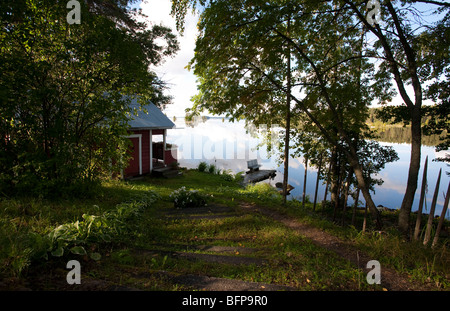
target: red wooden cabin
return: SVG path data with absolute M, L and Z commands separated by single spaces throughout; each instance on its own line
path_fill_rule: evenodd
M 165 166 L 177 161 L 177 150 L 172 147 L 167 149 L 166 138 L 167 130 L 175 128 L 175 124 L 165 115 L 162 112 L 159 108 L 152 104 L 147 104 L 142 111 L 141 109 L 137 114 L 133 116 L 129 123 L 131 127 L 128 137 L 132 143 L 130 150 L 131 156 L 128 166 L 122 171 L 122 178 L 128 178 L 152 173 L 153 169 L 158 167 Z M 162 135 L 162 142 L 154 143 L 154 135 Z M 139 107 L 135 98 L 131 103 L 130 107 Z

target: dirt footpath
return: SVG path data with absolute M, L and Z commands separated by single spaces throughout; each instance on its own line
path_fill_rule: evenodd
M 376 258 L 371 258 L 353 246 L 330 234 L 308 224 L 301 222 L 272 210 L 251 204 L 246 203 L 242 203 L 241 208 L 248 211 L 256 213 L 260 213 L 282 223 L 291 229 L 296 231 L 310 240 L 317 245 L 334 252 L 343 258 L 349 261 L 367 273 L 371 270 L 366 268 L 367 263 L 371 260 L 376 260 Z M 386 267 L 381 267 L 381 285 L 386 289 L 390 291 L 412 291 L 437 290 L 438 288 L 430 284 L 426 285 L 422 284 L 416 284 L 410 281 L 407 275 L 400 274 L 394 270 Z

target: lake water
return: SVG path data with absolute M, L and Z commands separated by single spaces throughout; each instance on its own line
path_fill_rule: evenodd
M 178 129 L 168 130 L 167 142 L 178 145 L 178 161 L 182 167 L 196 168 L 201 161 L 213 164 L 218 168 L 236 173 L 247 170 L 247 160 L 252 159 L 257 159 L 262 169 L 274 169 L 278 172 L 274 179 L 265 181 L 273 185 L 277 182 L 283 182 L 283 164 L 277 161 L 277 156 L 267 154 L 265 145 L 257 149 L 261 142 L 258 138 L 253 136 L 246 130 L 244 121 L 231 123 L 227 119 L 217 118 L 211 118 L 192 127 L 186 125 L 184 118 L 178 118 L 174 121 Z M 410 145 L 382 142 L 381 145 L 392 146 L 397 151 L 400 160 L 386 165 L 376 178 L 382 178 L 384 182 L 382 186 L 376 186 L 375 191 L 372 195 L 375 204 L 396 209 L 400 208 L 406 186 L 410 155 Z M 444 152 L 436 153 L 434 147 L 422 146 L 422 162 L 418 187 L 413 207 L 413 211 L 417 210 L 420 194 L 423 164 L 427 155 L 429 159 L 428 168 L 428 189 L 424 214 L 429 212 L 439 170 L 442 167 L 442 173 L 438 198 L 435 215 L 440 215 L 444 204 L 444 194 L 447 189 L 450 178 L 446 173 L 450 169 L 447 164 L 440 162 L 432 162 L 434 158 L 444 156 Z M 305 167 L 303 158 L 290 158 L 289 163 L 289 184 L 295 187 L 290 196 L 292 198 L 302 199 Z M 317 169 L 308 167 L 306 193 L 313 202 L 317 174 Z M 322 201 L 325 191 L 325 185 L 319 181 L 318 202 Z M 360 200 L 364 205 L 364 200 L 360 194 Z M 450 218 L 448 210 L 445 218 Z M 352 202 L 351 196 L 348 204 Z

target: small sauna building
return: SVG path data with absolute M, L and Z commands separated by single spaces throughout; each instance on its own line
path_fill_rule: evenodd
M 131 155 L 128 165 L 122 172 L 122 177 L 127 178 L 144 175 L 152 173 L 155 169 L 167 166 L 177 161 L 177 152 L 176 147 L 166 143 L 167 130 L 175 128 L 175 124 L 157 107 L 153 104 L 148 104 L 134 114 L 129 122 L 130 127 L 128 137 L 132 144 L 129 151 Z M 129 107 L 138 109 L 139 105 L 137 99 L 133 99 Z

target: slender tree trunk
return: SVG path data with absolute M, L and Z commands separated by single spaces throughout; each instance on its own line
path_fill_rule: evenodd
M 326 183 L 324 197 L 322 203 L 322 213 L 323 211 L 326 203 L 326 199 L 328 194 L 328 188 L 330 183 L 331 175 L 331 170 L 332 168 L 331 163 L 331 159 L 330 162 L 328 169 L 327 181 Z
M 353 174 L 353 173 L 352 169 L 350 169 L 345 185 L 344 193 L 343 208 L 342 221 L 342 225 L 345 225 L 345 220 L 347 209 L 347 204 L 349 191 L 350 185 L 350 181 Z
M 356 155 L 353 154 L 354 150 L 352 148 L 350 156 L 350 163 L 353 169 L 353 171 L 358 182 L 358 185 L 365 200 L 368 208 L 372 215 L 375 225 L 375 226 L 379 231 L 382 227 L 382 222 L 379 213 L 373 200 L 370 194 L 370 192 L 365 180 L 361 167 L 357 159 Z
M 319 161 L 317 176 L 315 188 L 314 202 L 313 205 L 313 211 L 315 211 L 316 204 L 317 200 L 318 188 L 320 177 L 321 170 L 322 166 L 322 156 L 320 156 Z
M 307 175 L 308 165 L 308 157 L 306 157 L 305 160 L 305 167 L 304 182 L 303 189 L 302 204 L 302 208 L 306 207 L 305 206 L 306 192 Z
M 342 156 L 339 152 L 338 155 L 338 169 L 335 171 L 338 172 L 337 181 L 337 187 L 336 200 L 334 203 L 334 207 L 333 220 L 335 220 L 337 215 L 338 211 L 342 209 L 342 205 L 343 201 L 342 195 L 344 186 L 344 181 L 345 167 L 343 163 Z
M 432 248 L 436 247 L 439 237 L 444 221 L 446 212 L 448 208 L 450 197 L 450 181 L 449 183 L 446 195 L 445 196 L 445 200 L 443 208 L 439 221 L 438 226 L 436 230 L 435 236 L 432 243 Z
M 330 183 L 331 181 L 330 189 L 331 195 L 330 200 L 331 204 L 333 207 L 334 214 L 335 214 L 337 206 L 339 199 L 338 188 L 339 190 L 339 183 L 338 179 L 339 173 L 339 169 L 338 160 L 337 149 L 338 148 L 334 147 L 332 152 L 331 161 L 332 168 L 331 169 L 331 178 Z M 333 215 L 333 219 L 334 221 L 334 217 Z
M 428 161 L 428 157 L 427 155 L 425 162 L 423 175 L 422 182 L 420 198 L 415 228 L 414 235 L 414 240 L 418 240 L 419 232 L 420 234 L 420 229 L 422 214 L 423 205 L 425 197 L 425 193 L 427 181 L 427 173 Z
M 412 115 L 411 130 L 412 135 L 411 144 L 411 157 L 406 190 L 405 193 L 400 210 L 398 222 L 400 230 L 407 236 L 409 232 L 410 216 L 418 181 L 418 175 L 420 167 L 421 149 L 421 117 L 420 108 L 415 107 L 410 110 Z
M 362 232 L 365 232 L 366 230 L 367 218 L 367 214 L 368 206 L 366 201 L 365 208 L 364 217 L 362 229 Z
M 434 217 L 434 213 L 436 205 L 439 190 L 439 186 L 440 182 L 442 169 L 440 169 L 436 185 L 435 191 L 433 197 L 432 204 L 431 206 L 427 224 L 426 229 L 425 235 L 423 243 L 426 246 L 430 240 L 431 239 L 431 235 L 432 225 Z
M 291 57 L 290 44 L 291 43 L 287 42 L 287 83 L 286 106 L 286 124 L 285 131 L 286 129 L 285 139 L 284 162 L 283 190 L 283 204 L 286 204 L 287 196 L 288 177 L 289 163 L 289 153 L 290 131 L 290 123 L 291 115 L 290 111 L 291 97 Z M 290 16 L 289 14 L 287 24 L 287 34 L 289 37 L 290 31 Z

